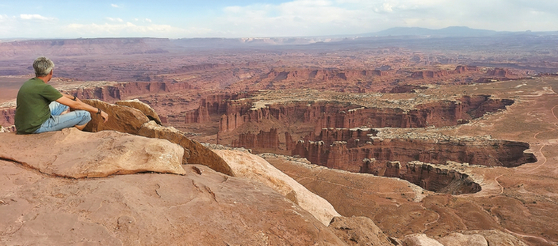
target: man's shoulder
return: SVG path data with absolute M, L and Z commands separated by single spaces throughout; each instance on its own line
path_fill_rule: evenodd
M 46 88 L 51 89 L 51 88 L 55 89 L 52 86 L 46 83 L 40 79 L 34 78 L 27 80 L 21 87 L 20 89 L 37 91 L 37 90 L 41 91 L 45 89 Z
M 22 84 L 21 88 L 23 89 L 28 88 L 38 87 L 42 87 L 44 83 L 40 84 L 41 80 L 39 80 L 36 78 L 31 78 Z

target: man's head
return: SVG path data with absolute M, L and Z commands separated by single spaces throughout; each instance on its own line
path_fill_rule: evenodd
M 55 66 L 53 62 L 49 59 L 45 57 L 39 57 L 34 61 L 33 66 L 36 77 L 45 77 L 49 75 L 54 67 Z

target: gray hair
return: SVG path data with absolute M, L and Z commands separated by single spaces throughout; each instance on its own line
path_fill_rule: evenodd
M 53 62 L 49 59 L 45 57 L 39 57 L 34 61 L 33 66 L 36 77 L 43 77 L 48 75 L 52 70 L 55 66 Z

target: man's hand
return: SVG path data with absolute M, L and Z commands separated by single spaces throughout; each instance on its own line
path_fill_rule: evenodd
M 106 112 L 102 111 L 101 110 L 100 116 L 104 119 L 104 123 L 106 123 L 108 120 L 108 114 Z

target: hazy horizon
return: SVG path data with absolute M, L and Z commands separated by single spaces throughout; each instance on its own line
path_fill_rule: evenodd
M 549 0 L 496 0 L 490 1 L 466 0 L 381 0 L 266 0 L 262 1 L 244 0 L 228 1 L 218 0 L 209 2 L 195 1 L 161 1 L 157 2 L 120 0 L 121 1 L 59 1 L 45 2 L 33 0 L 24 0 L 0 4 L 0 39 L 105 38 L 134 37 L 175 38 L 226 38 L 269 37 L 305 37 L 347 35 L 355 35 L 376 32 L 395 27 L 419 27 L 433 29 L 439 29 L 451 26 L 465 26 L 475 29 L 518 32 L 525 31 L 558 31 L 554 24 L 558 22 L 558 5 Z

